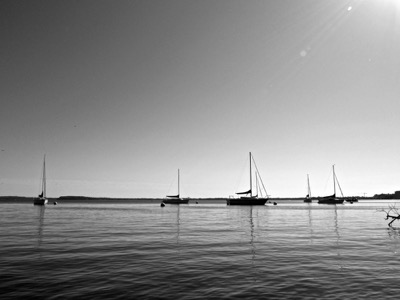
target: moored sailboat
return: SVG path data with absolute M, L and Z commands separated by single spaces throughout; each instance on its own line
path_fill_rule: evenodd
M 309 180 L 309 176 L 307 173 L 307 186 L 308 186 L 306 198 L 305 197 L 304 202 L 309 203 L 310 203 L 312 202 L 311 193 L 310 185 Z
M 329 196 L 319 198 L 318 201 L 319 204 L 342 204 L 344 201 L 344 199 L 338 198 L 336 196 L 336 185 L 337 179 L 336 177 L 334 165 L 332 166 L 333 174 L 333 180 L 334 190 L 334 194 Z M 340 186 L 339 187 L 340 189 Z
M 249 153 L 250 163 L 250 186 L 249 190 L 242 192 L 235 193 L 238 195 L 246 195 L 244 196 L 240 196 L 240 198 L 233 198 L 227 199 L 227 205 L 265 205 L 265 204 L 268 199 L 269 198 L 259 197 L 258 194 L 259 187 L 258 184 L 258 177 L 260 180 L 262 185 L 265 192 L 265 196 L 267 197 L 267 194 L 265 188 L 261 179 L 256 165 L 252 156 L 251 152 Z M 255 172 L 256 180 L 256 195 L 253 195 L 252 173 L 252 160 L 254 163 L 254 165 L 256 169 L 256 174 Z
M 41 188 L 41 192 L 37 197 L 33 199 L 33 204 L 36 205 L 44 205 L 48 203 L 48 201 L 46 197 L 46 168 L 45 161 L 45 157 L 44 155 L 43 166 L 42 175 Z
M 188 204 L 189 200 L 188 199 L 184 199 L 180 197 L 180 171 L 178 168 L 178 191 L 177 195 L 166 195 L 167 199 L 165 199 L 161 202 L 163 203 L 168 204 Z

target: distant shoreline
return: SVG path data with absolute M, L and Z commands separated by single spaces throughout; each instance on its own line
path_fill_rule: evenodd
M 161 202 L 166 198 L 121 198 L 99 197 L 73 196 L 62 196 L 57 198 L 52 197 L 48 197 L 49 203 L 55 202 L 59 203 L 64 202 L 68 203 L 79 202 L 83 202 L 88 203 L 92 202 L 113 203 L 150 203 Z M 14 196 L 0 196 L 0 203 L 20 203 L 31 202 L 34 197 Z M 215 201 L 219 202 L 228 200 L 230 198 L 218 197 L 212 198 L 209 197 L 205 198 L 184 198 L 189 200 L 189 202 L 196 202 L 200 201 L 211 202 Z M 302 201 L 306 198 L 302 197 L 291 198 L 287 197 L 285 198 L 268 198 L 269 201 Z M 369 200 L 382 201 L 389 200 L 397 200 L 395 199 L 382 199 L 371 197 L 358 197 L 359 200 Z

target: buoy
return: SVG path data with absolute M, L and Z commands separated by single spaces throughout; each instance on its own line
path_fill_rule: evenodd
M 196 204 L 198 204 L 198 201 L 196 201 Z
M 275 203 L 274 201 L 273 205 L 277 205 L 276 201 Z
M 53 202 L 54 205 L 57 205 L 57 202 Z
M 164 207 L 165 206 L 164 202 L 161 202 L 161 205 L 159 206 Z

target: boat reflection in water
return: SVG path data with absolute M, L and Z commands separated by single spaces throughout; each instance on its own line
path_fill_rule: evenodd
M 42 245 L 43 233 L 44 221 L 45 215 L 45 211 L 46 207 L 44 206 L 37 206 L 38 218 L 37 216 L 38 221 L 37 240 L 37 248 L 40 254 L 41 243 Z

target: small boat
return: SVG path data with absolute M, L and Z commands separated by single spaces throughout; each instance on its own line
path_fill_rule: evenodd
M 46 197 L 46 172 L 45 159 L 45 155 L 44 157 L 43 164 L 42 177 L 41 188 L 41 192 L 37 197 L 33 199 L 33 204 L 36 205 L 44 205 L 48 203 L 48 201 Z
M 347 202 L 353 203 L 354 202 L 358 202 L 358 198 L 356 197 L 346 197 L 345 200 Z
M 305 198 L 304 201 L 304 202 L 309 203 L 313 202 L 312 201 L 311 194 L 311 192 L 309 180 L 309 176 L 307 173 L 307 187 L 308 185 L 307 193 L 308 193 Z
M 334 190 L 334 194 L 329 196 L 323 197 L 319 197 L 318 199 L 318 203 L 321 204 L 341 204 L 344 202 L 344 198 L 340 198 L 336 197 L 336 181 L 338 184 L 338 186 L 341 192 L 341 189 L 336 176 L 335 174 L 335 170 L 334 165 L 332 166 L 333 172 L 333 178 Z
M 178 191 L 177 195 L 166 195 L 167 199 L 163 199 L 162 203 L 167 204 L 188 204 L 189 200 L 190 199 L 184 199 L 180 197 L 180 171 L 178 168 Z
M 268 200 L 268 196 L 265 188 L 259 173 L 253 157 L 252 156 L 251 152 L 249 153 L 250 163 L 250 189 L 244 192 L 239 192 L 235 194 L 240 195 L 246 195 L 244 196 L 240 196 L 240 198 L 233 198 L 227 199 L 227 205 L 265 205 L 266 201 Z M 252 171 L 252 162 L 253 162 L 256 170 L 255 174 L 256 182 L 256 188 L 257 194 L 253 196 Z M 265 193 L 265 197 L 263 197 L 262 194 L 260 198 L 258 195 L 259 189 L 258 178 L 260 179 L 263 189 Z M 260 186 L 260 191 L 262 191 L 261 187 Z

